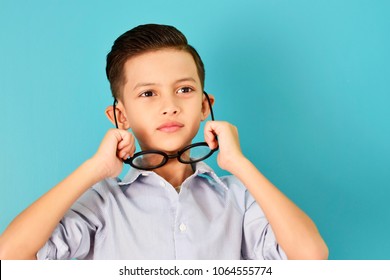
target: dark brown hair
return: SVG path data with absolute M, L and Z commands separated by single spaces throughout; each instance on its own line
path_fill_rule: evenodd
M 202 87 L 204 87 L 205 74 L 204 65 L 198 53 L 192 46 L 188 44 L 186 37 L 177 29 L 173 26 L 153 24 L 147 24 L 138 26 L 126 32 L 117 38 L 114 43 L 111 50 L 107 56 L 106 74 L 110 84 L 112 94 L 115 99 L 121 98 L 122 88 L 125 82 L 124 69 L 124 65 L 127 60 L 133 57 L 150 51 L 154 51 L 169 48 L 186 51 L 191 54 L 195 62 Z

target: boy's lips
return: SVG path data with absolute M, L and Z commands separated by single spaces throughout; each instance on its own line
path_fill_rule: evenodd
M 164 132 L 174 132 L 185 126 L 181 123 L 177 122 L 166 122 L 158 127 L 157 130 Z

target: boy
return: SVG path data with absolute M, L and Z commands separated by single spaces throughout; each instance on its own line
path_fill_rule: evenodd
M 18 216 L 0 237 L 0 259 L 71 259 L 322 259 L 327 259 L 328 249 L 310 218 L 297 207 L 263 176 L 242 153 L 240 149 L 237 129 L 229 123 L 211 120 L 205 124 L 204 137 L 210 154 L 218 148 L 218 165 L 234 175 L 220 178 L 204 163 L 194 160 L 188 149 L 203 120 L 209 115 L 214 97 L 203 92 L 205 75 L 202 60 L 180 31 L 170 26 L 150 24 L 139 26 L 121 35 L 115 42 L 107 58 L 107 73 L 115 103 L 106 109 L 106 116 L 118 127 L 107 132 L 96 154 L 85 162 L 68 177 L 44 195 Z M 120 174 L 125 160 L 133 165 L 123 181 L 112 179 Z M 143 152 L 135 155 L 134 136 Z

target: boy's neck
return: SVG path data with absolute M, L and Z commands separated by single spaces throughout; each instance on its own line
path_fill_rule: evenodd
M 194 171 L 191 164 L 183 164 L 181 163 L 176 160 L 171 160 L 166 164 L 162 167 L 155 170 L 154 171 L 168 182 L 175 188 L 176 188 L 180 187 L 185 180 L 194 173 Z

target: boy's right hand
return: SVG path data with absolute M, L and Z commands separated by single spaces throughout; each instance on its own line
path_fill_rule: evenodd
M 121 173 L 123 166 L 123 161 L 134 154 L 135 150 L 135 143 L 134 136 L 129 132 L 125 130 L 117 129 L 110 129 L 106 134 L 103 139 L 96 153 L 91 159 L 93 161 L 99 166 L 99 170 L 101 170 L 102 174 L 99 174 L 103 179 L 109 177 L 117 177 Z

